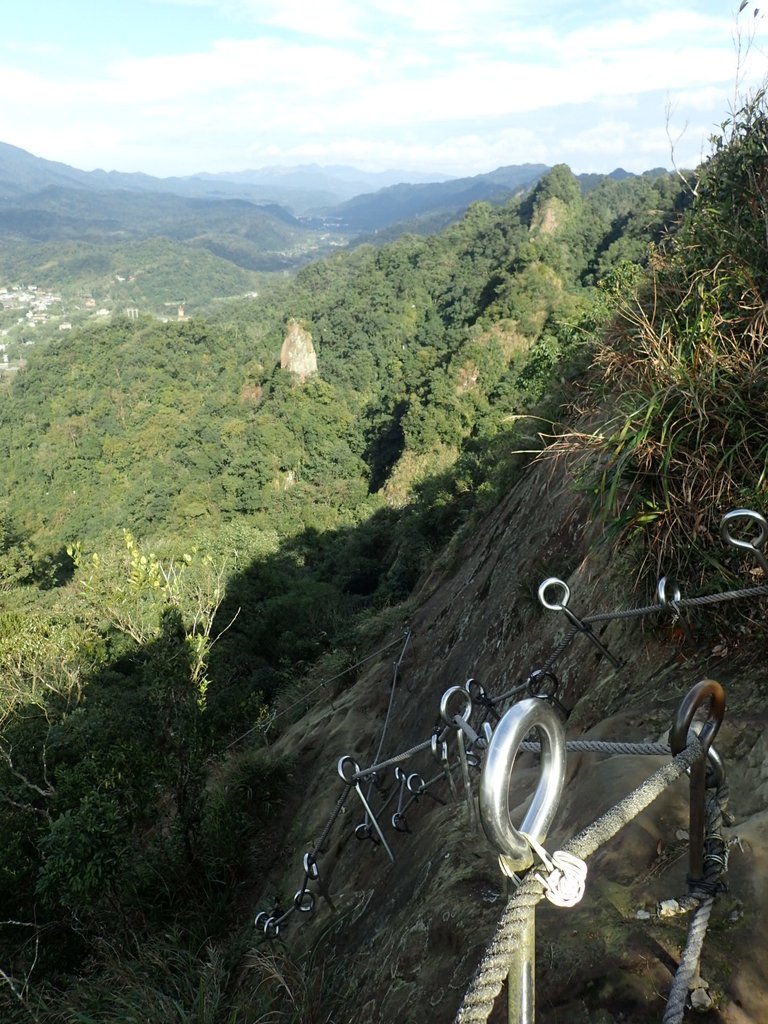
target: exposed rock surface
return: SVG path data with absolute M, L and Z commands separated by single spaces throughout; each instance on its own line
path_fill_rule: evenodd
M 282 937 L 295 955 L 313 948 L 312 973 L 326 1015 L 337 1024 L 441 1024 L 452 1020 L 500 917 L 506 888 L 494 853 L 482 832 L 470 826 L 466 805 L 441 782 L 433 787 L 445 805 L 424 796 L 407 813 L 411 834 L 396 833 L 388 825 L 394 802 L 380 815 L 398 862 L 392 866 L 381 847 L 353 836 L 364 810 L 353 791 L 317 862 L 333 904 L 319 897 L 314 915 L 294 914 Z M 568 582 L 576 615 L 647 604 L 648 594 L 632 593 L 625 566 L 590 525 L 588 497 L 573 488 L 565 466 L 536 465 L 485 522 L 423 583 L 411 621 L 412 639 L 400 673 L 381 757 L 391 756 L 429 739 L 444 690 L 473 676 L 492 694 L 504 692 L 545 662 L 567 627 L 562 614 L 540 608 L 537 585 L 550 574 Z M 764 736 L 768 682 L 765 614 L 756 610 L 751 633 L 727 659 L 715 656 L 711 613 L 704 609 L 689 619 L 697 642 L 685 644 L 669 622 L 654 618 L 613 621 L 598 632 L 625 664 L 618 671 L 582 636 L 577 636 L 556 664 L 560 699 L 571 711 L 568 736 L 594 735 L 615 740 L 662 739 L 684 694 L 699 678 L 717 678 L 726 688 L 729 708 L 717 744 L 729 774 L 734 825 L 726 832 L 742 839 L 730 857 L 730 892 L 717 898 L 700 966 L 713 1007 L 697 1019 L 734 1024 L 768 1021 L 768 992 L 765 959 L 768 900 L 768 744 Z M 537 1021 L 541 1024 L 639 1024 L 659 1021 L 687 932 L 688 917 L 659 922 L 654 915 L 655 902 L 686 892 L 688 798 L 684 778 L 592 857 L 584 902 L 567 911 L 542 903 L 537 911 Z M 287 797 L 294 824 L 286 838 L 287 857 L 277 864 L 258 902 L 264 908 L 276 892 L 289 901 L 303 880 L 302 857 L 315 844 L 343 788 L 335 767 L 340 756 L 351 753 L 363 768 L 373 762 L 387 711 L 393 675 L 390 651 L 350 688 L 333 696 L 322 690 L 319 702 L 276 740 L 274 750 L 298 756 L 296 787 Z M 550 850 L 573 836 L 650 774 L 663 758 L 570 754 L 563 798 L 547 844 Z M 539 774 L 532 755 L 521 755 L 515 768 L 512 803 L 525 803 Z M 402 766 L 431 780 L 438 767 L 427 750 Z M 500 997 L 490 1020 L 507 1021 L 504 995 Z M 374 810 L 382 805 L 382 794 L 372 792 Z M 395 785 L 390 767 L 384 785 Z
M 281 368 L 293 372 L 302 383 L 317 372 L 317 358 L 310 332 L 304 329 L 294 318 L 288 322 L 286 335 L 281 350 L 280 362 Z

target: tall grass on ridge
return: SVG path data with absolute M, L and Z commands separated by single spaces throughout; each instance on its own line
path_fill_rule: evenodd
M 643 529 L 648 537 L 648 558 L 662 571 L 700 574 L 716 559 L 713 544 L 722 514 L 733 506 L 749 505 L 764 510 L 768 502 L 768 121 L 765 91 L 761 91 L 722 126 L 723 135 L 713 139 L 714 153 L 699 171 L 691 206 L 676 235 L 652 260 L 647 283 L 640 293 L 625 299 L 599 358 L 607 384 L 619 396 L 617 413 L 600 432 L 597 446 L 601 454 L 598 488 L 604 507 L 621 534 Z

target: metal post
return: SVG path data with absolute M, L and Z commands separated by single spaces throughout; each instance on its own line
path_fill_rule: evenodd
M 508 997 L 508 1024 L 533 1024 L 535 1016 L 535 906 L 526 909 L 525 927 L 521 934 L 520 947 L 507 975 Z

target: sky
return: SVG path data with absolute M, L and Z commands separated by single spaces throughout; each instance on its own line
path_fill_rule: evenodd
M 651 0 L 574 3 L 564 0 L 243 0 L 16 0 L 0 7 L 0 141 L 79 168 L 144 172 L 164 176 L 305 164 L 346 165 L 369 171 L 397 169 L 462 176 L 520 163 L 566 163 L 577 173 L 695 166 L 708 154 L 710 136 L 768 73 L 768 28 L 752 0 L 738 13 L 738 2 Z

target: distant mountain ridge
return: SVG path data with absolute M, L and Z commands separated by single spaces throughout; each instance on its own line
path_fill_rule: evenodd
M 380 229 L 397 222 L 420 216 L 438 213 L 459 212 L 474 202 L 483 200 L 493 203 L 502 203 L 535 184 L 550 168 L 543 164 L 525 164 L 498 168 L 488 173 L 475 176 L 421 184 L 395 184 L 374 193 L 360 195 L 330 210 L 325 210 L 326 215 L 337 218 L 352 231 L 367 231 Z
M 16 146 L 0 142 L 0 200 L 15 200 L 51 186 L 82 188 L 92 190 L 168 193 L 193 198 L 242 199 L 259 204 L 266 202 L 288 207 L 292 213 L 304 214 L 343 202 L 361 193 L 371 192 L 401 182 L 421 183 L 447 180 L 447 175 L 403 171 L 367 172 L 344 166 L 322 167 L 316 164 L 293 167 L 267 167 L 236 172 L 207 173 L 159 178 L 142 172 L 84 171 L 65 164 L 36 156 Z
M 41 244 L 68 241 L 110 245 L 162 236 L 186 246 L 194 246 L 247 270 L 270 270 L 291 268 L 345 243 L 374 235 L 393 238 L 405 231 L 429 234 L 442 229 L 478 200 L 500 205 L 531 189 L 552 168 L 539 162 L 507 166 L 469 177 L 406 181 L 396 180 L 403 174 L 418 179 L 418 173 L 390 171 L 373 174 L 344 166 L 322 167 L 315 164 L 159 179 L 148 174 L 98 170 L 85 171 L 35 156 L 16 146 L 0 142 L 0 241 L 7 245 Z M 618 179 L 634 176 L 619 167 L 609 175 L 587 174 L 578 176 L 583 192 L 588 192 L 607 177 Z

